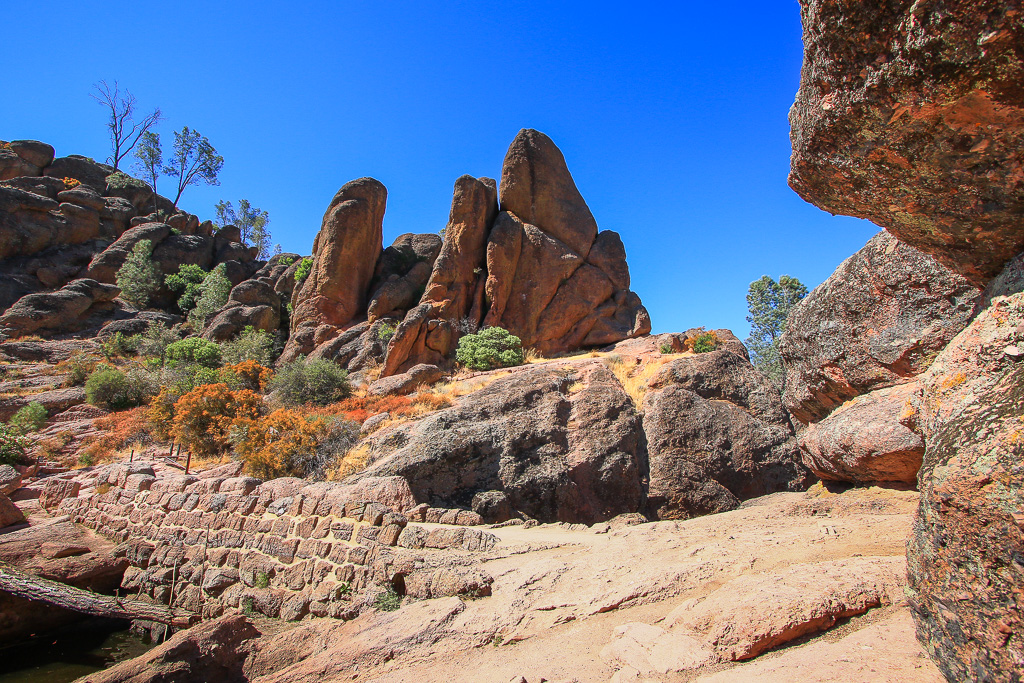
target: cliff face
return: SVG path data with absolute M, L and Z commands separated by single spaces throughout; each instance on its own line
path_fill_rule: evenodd
M 800 89 L 790 114 L 793 148 L 790 185 L 806 200 L 830 212 L 869 219 L 981 286 L 994 277 L 1008 260 L 1024 248 L 1024 175 L 1024 31 L 1020 3 L 985 0 L 979 2 L 891 0 L 868 5 L 834 0 L 802 0 L 805 51 Z
M 805 52 L 800 91 L 791 113 L 793 149 L 790 184 L 802 197 L 829 211 L 867 218 L 967 279 L 975 288 L 966 287 L 936 265 L 912 268 L 892 286 L 837 289 L 836 284 L 883 283 L 911 260 L 891 258 L 889 248 L 868 259 L 871 245 L 846 263 L 791 316 L 782 351 L 790 372 L 786 401 L 802 421 L 816 421 L 799 438 L 808 465 L 823 477 L 857 482 L 869 477 L 909 480 L 919 461 L 920 506 L 908 549 L 911 602 L 919 637 L 949 680 L 1017 681 L 1024 656 L 1024 622 L 1021 615 L 1024 489 L 1020 474 L 1021 382 L 1019 364 L 1024 344 L 1019 253 L 1024 249 L 1024 34 L 1020 2 L 895 1 L 870 4 L 830 0 L 802 0 Z

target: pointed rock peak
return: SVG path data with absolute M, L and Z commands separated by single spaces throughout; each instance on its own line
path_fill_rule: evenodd
M 597 234 L 598 228 L 595 220 L 574 182 L 561 152 L 547 135 L 532 129 L 522 129 L 510 145 L 504 161 L 500 185 L 501 209 L 512 212 L 525 222 L 536 226 L 564 243 L 583 257 L 587 256 Z

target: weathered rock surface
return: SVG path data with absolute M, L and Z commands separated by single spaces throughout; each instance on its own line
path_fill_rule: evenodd
M 485 292 L 490 305 L 483 324 L 504 327 L 522 339 L 524 346 L 533 346 L 543 353 L 566 351 L 584 346 L 604 345 L 650 332 L 650 320 L 638 297 L 630 291 L 623 247 L 616 233 L 599 234 L 594 218 L 575 185 L 560 151 L 546 135 L 526 128 L 517 135 L 506 156 L 501 178 L 501 210 L 491 230 L 487 248 Z
M 397 395 L 403 395 L 411 393 L 421 386 L 439 381 L 445 375 L 444 371 L 434 365 L 418 364 L 401 374 L 383 378 L 371 383 L 367 389 L 367 395 L 372 396 Z
M 900 611 L 836 641 L 817 642 L 781 653 L 778 657 L 758 660 L 752 663 L 694 679 L 698 683 L 747 683 L 751 681 L 829 683 L 842 680 L 846 683 L 875 683 L 879 681 L 899 681 L 903 683 L 942 683 L 946 680 L 920 647 L 913 636 L 913 622 L 907 611 Z M 623 677 L 621 683 L 636 680 Z
M 252 642 L 262 634 L 245 615 L 233 614 L 208 621 L 177 633 L 164 643 L 138 658 L 121 663 L 102 671 L 87 676 L 89 683 L 149 683 L 153 681 L 168 683 L 205 683 L 213 681 L 229 682 L 246 680 L 242 675 L 242 664 L 252 653 Z
M 291 321 L 292 334 L 284 353 L 285 360 L 307 353 L 336 336 L 339 331 L 365 311 L 368 291 L 382 247 L 382 227 L 387 191 L 381 183 L 371 178 L 362 178 L 348 183 L 341 188 L 330 203 L 313 246 L 313 264 L 310 273 L 293 296 L 294 309 Z
M 951 342 L 919 380 L 921 390 L 918 399 L 904 414 L 904 420 L 924 435 L 927 447 L 920 475 L 921 503 L 907 551 L 912 604 L 920 639 L 949 680 L 1013 680 L 1024 661 L 1024 619 L 1019 605 L 1024 579 L 1020 558 L 1024 556 L 1024 475 L 1020 466 L 1021 407 L 1024 403 L 1024 373 L 1019 354 L 1007 352 L 1024 346 L 1024 293 L 998 299 Z
M 915 484 L 925 448 L 923 438 L 899 422 L 904 406 L 917 389 L 915 382 L 878 390 L 861 395 L 842 405 L 822 421 L 809 425 L 799 436 L 799 443 L 804 454 L 803 463 L 821 479 L 860 483 L 891 482 Z
M 84 325 L 91 314 L 96 313 L 97 305 L 108 304 L 120 294 L 120 289 L 113 285 L 103 284 L 94 280 L 84 278 L 73 281 L 55 292 L 30 294 L 20 299 L 0 317 L 0 327 L 11 337 L 23 336 L 42 331 L 72 330 Z
M 23 522 L 25 518 L 21 510 L 4 494 L 0 492 L 0 529 Z
M 865 6 L 814 0 L 802 1 L 805 51 L 800 90 L 790 115 L 794 153 L 789 183 L 803 198 L 831 212 L 869 218 L 907 243 L 933 256 L 977 285 L 984 285 L 1012 257 L 1024 249 L 1024 233 L 1019 229 L 1024 207 L 1019 150 L 1024 142 L 1024 106 L 1020 93 L 1024 62 L 1019 47 L 1024 39 L 1017 6 L 993 0 L 971 4 L 946 1 Z
M 9 495 L 19 488 L 22 482 L 22 475 L 13 467 L 9 465 L 2 465 L 0 468 L 0 494 Z
M 980 290 L 933 259 L 883 232 L 875 236 L 791 311 L 780 349 L 786 369 L 785 404 L 793 416 L 805 423 L 820 420 L 845 401 L 872 390 L 905 383 L 926 369 L 932 358 L 967 324 Z
M 643 422 L 650 460 L 649 513 L 663 519 L 677 519 L 729 510 L 738 506 L 742 500 L 778 491 L 799 490 L 809 484 L 807 472 L 801 464 L 794 431 L 776 388 L 743 357 L 725 348 L 669 361 L 650 382 L 643 404 Z
M 872 608 L 903 603 L 907 562 L 903 556 L 859 558 L 809 564 L 795 564 L 783 570 L 756 576 L 747 575 L 732 580 L 702 600 L 689 598 L 670 613 L 661 624 L 631 623 L 616 628 L 616 636 L 601 652 L 602 659 L 618 667 L 629 667 L 644 677 L 688 670 L 725 661 L 743 661 L 802 637 L 833 627 L 840 619 L 863 613 Z
M 401 476 L 408 480 L 417 501 L 441 507 L 469 508 L 477 492 L 503 491 L 514 510 L 542 521 L 596 522 L 641 508 L 646 463 L 640 419 L 624 391 L 604 365 L 593 363 L 573 371 L 533 367 L 497 380 L 451 408 L 429 415 L 419 421 L 374 434 L 374 460 L 365 472 L 352 478 L 356 481 L 367 476 Z

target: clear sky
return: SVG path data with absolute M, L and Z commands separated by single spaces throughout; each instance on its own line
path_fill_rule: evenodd
M 398 2 L 393 0 L 310 2 L 15 2 L 0 2 L 0 59 L 5 66 L 0 139 L 39 139 L 54 145 L 58 155 L 82 154 L 102 160 L 109 152 L 103 109 L 88 97 L 93 82 L 116 79 L 135 93 L 142 108 L 161 107 L 167 119 L 159 128 L 167 153 L 175 130 L 187 125 L 205 134 L 225 158 L 220 187 L 189 187 L 180 205 L 204 219 L 212 218 L 215 201 L 245 199 L 270 212 L 272 234 L 286 251 L 308 253 L 329 199 L 347 180 L 372 175 L 389 188 L 384 243 L 405 232 L 436 232 L 446 223 L 454 180 L 463 173 L 497 178 L 505 151 L 519 129 L 528 126 L 549 134 L 561 150 L 600 227 L 618 231 L 626 246 L 633 286 L 651 313 L 655 332 L 726 327 L 745 337 L 746 286 L 763 274 L 796 276 L 813 288 L 878 230 L 868 222 L 830 215 L 802 201 L 786 184 L 790 149 L 787 114 L 798 86 L 801 57 L 799 9 L 796 0 L 638 3 L 582 2 Z

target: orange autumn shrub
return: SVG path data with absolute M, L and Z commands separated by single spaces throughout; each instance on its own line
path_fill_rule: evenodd
M 266 385 L 272 374 L 270 369 L 253 360 L 247 360 L 234 364 L 225 365 L 221 370 L 222 377 L 227 384 L 236 384 L 244 388 L 254 391 L 262 392 L 266 390 Z
M 305 411 L 281 408 L 264 417 L 236 419 L 232 427 L 232 433 L 236 453 L 246 464 L 246 469 L 251 475 L 265 479 L 281 477 L 305 477 L 308 473 L 307 461 L 317 450 L 324 435 L 328 431 L 330 418 L 309 414 Z
M 83 451 L 84 459 L 94 463 L 109 459 L 114 453 L 131 447 L 140 448 L 153 442 L 153 438 L 146 407 L 137 407 L 132 409 L 116 412 L 94 420 L 93 424 L 102 434 L 90 440 Z
M 256 420 L 261 413 L 262 399 L 256 392 L 244 389 L 232 390 L 225 383 L 200 385 L 185 394 L 174 405 L 174 415 L 170 436 L 196 455 L 207 456 L 221 454 L 228 449 L 232 424 L 235 420 L 244 419 Z
M 159 394 L 152 399 L 147 410 L 147 416 L 153 435 L 162 440 L 169 440 L 174 423 L 174 407 L 178 397 L 178 392 L 165 386 L 161 388 Z

